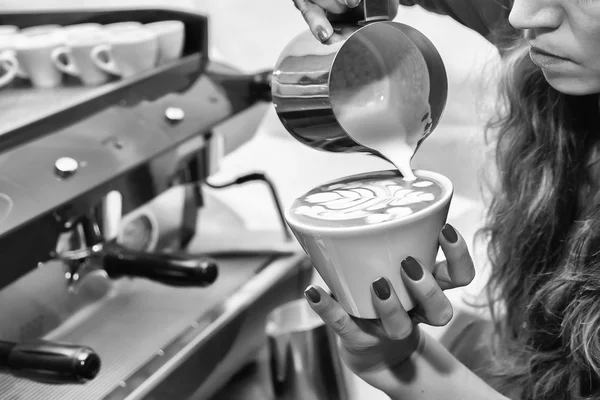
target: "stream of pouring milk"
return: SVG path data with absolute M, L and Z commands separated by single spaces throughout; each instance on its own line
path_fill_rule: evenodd
M 399 106 L 390 107 L 389 101 L 381 100 L 348 113 L 344 118 L 351 130 L 350 134 L 357 141 L 367 147 L 380 153 L 398 169 L 406 181 L 412 181 L 416 179 L 411 166 L 411 161 L 420 140 L 426 134 L 431 121 L 428 103 L 419 107 L 419 115 L 412 115 L 408 117 L 403 113 L 395 112 L 394 108 Z

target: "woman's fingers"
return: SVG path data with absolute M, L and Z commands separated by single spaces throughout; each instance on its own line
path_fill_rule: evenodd
M 429 325 L 438 326 L 444 326 L 450 321 L 453 315 L 453 309 L 450 302 L 443 292 L 433 275 L 416 259 L 412 257 L 407 257 L 402 263 L 402 277 L 406 287 L 418 305 L 415 313 L 421 316 Z
M 324 43 L 337 36 L 334 32 L 332 25 L 327 17 L 327 12 L 338 14 L 348 11 L 348 7 L 356 7 L 361 0 L 294 0 L 295 7 L 301 12 L 311 31 L 317 39 Z
M 333 28 L 331 24 L 328 20 L 324 9 L 318 5 L 309 0 L 294 0 L 294 3 L 298 9 L 302 14 L 312 33 L 319 41 L 326 42 L 333 34 Z
M 371 291 L 374 305 L 381 319 L 382 326 L 387 336 L 391 339 L 399 340 L 408 338 L 412 334 L 413 324 L 408 314 L 401 304 L 399 298 L 387 279 L 382 277 L 375 280 L 371 286 Z
M 339 303 L 334 300 L 321 288 L 315 285 L 311 285 L 306 289 L 304 293 L 311 307 L 332 330 L 339 336 L 342 341 L 350 343 L 356 342 L 358 336 L 362 336 L 363 332 L 355 322 Z
M 464 239 L 450 224 L 446 224 L 441 231 L 439 235 L 439 242 L 447 260 L 437 264 L 433 272 L 439 285 L 443 290 L 465 286 L 472 282 L 475 276 L 475 271 L 474 264 Z

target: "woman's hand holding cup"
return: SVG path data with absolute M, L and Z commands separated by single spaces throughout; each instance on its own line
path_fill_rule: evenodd
M 445 261 L 437 263 L 431 272 L 417 260 L 408 256 L 398 268 L 407 289 L 416 303 L 416 307 L 409 311 L 405 310 L 393 288 L 384 276 L 371 283 L 371 294 L 374 305 L 380 316 L 380 320 L 370 320 L 354 318 L 347 313 L 342 306 L 318 286 L 311 286 L 304 292 L 311 307 L 333 331 L 337 334 L 341 357 L 352 371 L 367 382 L 377 387 L 382 387 L 382 382 L 377 381 L 407 360 L 419 348 L 420 334 L 417 325 L 421 323 L 436 326 L 446 325 L 453 316 L 452 304 L 442 291 L 467 285 L 473 280 L 475 273 L 474 265 L 464 240 L 451 225 L 445 225 L 439 235 L 439 242 L 446 257 Z

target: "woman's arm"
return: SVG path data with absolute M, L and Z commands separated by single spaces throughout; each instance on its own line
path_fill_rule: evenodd
M 466 400 L 507 400 L 507 398 L 496 391 L 456 359 L 446 348 L 423 332 L 421 332 L 421 342 L 418 349 L 411 357 L 396 368 L 384 372 L 380 371 L 374 376 L 363 375 L 366 382 L 382 390 L 394 400 Z
M 495 29 L 499 24 L 508 19 L 510 8 L 508 0 L 399 0 L 400 6 L 413 6 L 418 5 L 428 11 L 443 15 L 447 15 L 463 25 L 477 32 L 489 40 L 493 43 L 497 42 L 495 35 Z

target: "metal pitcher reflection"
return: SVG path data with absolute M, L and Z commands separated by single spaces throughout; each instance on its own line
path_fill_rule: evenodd
M 271 372 L 274 392 L 277 399 L 294 400 L 349 400 L 347 379 L 348 375 L 338 353 L 334 333 L 326 326 L 315 312 L 310 308 L 305 299 L 299 299 L 285 304 L 272 311 L 267 320 L 266 331 L 269 343 L 269 350 L 271 361 Z

